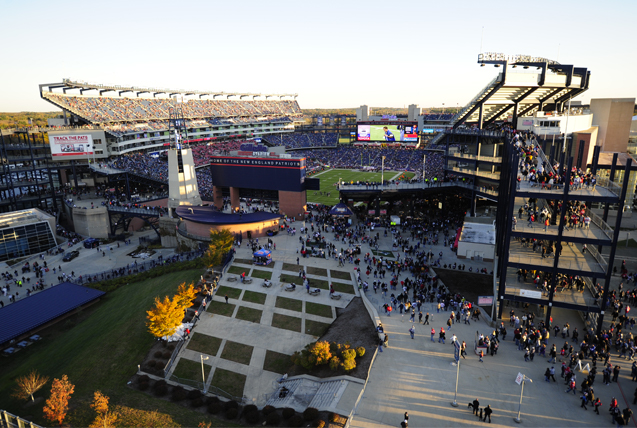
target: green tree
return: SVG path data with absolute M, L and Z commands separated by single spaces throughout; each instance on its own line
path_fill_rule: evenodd
M 17 398 L 22 398 L 27 399 L 30 397 L 33 402 L 34 398 L 33 394 L 43 387 L 48 381 L 50 377 L 44 376 L 40 376 L 35 369 L 33 370 L 26 375 L 18 377 L 16 380 L 17 386 L 13 394 L 12 395 Z
M 223 256 L 230 250 L 233 244 L 233 237 L 229 229 L 224 229 L 220 231 L 211 231 L 210 235 L 211 241 L 205 258 L 207 266 L 212 267 L 221 264 Z
M 156 337 L 160 338 L 173 335 L 177 329 L 181 324 L 183 317 L 183 309 L 180 308 L 175 300 L 165 296 L 163 301 L 156 297 L 154 306 L 151 310 L 147 311 L 147 326 L 151 334 Z
M 46 419 L 52 421 L 57 421 L 61 426 L 66 416 L 68 409 L 68 403 L 74 391 L 74 385 L 69 382 L 67 375 L 63 375 L 61 379 L 54 379 L 52 384 L 51 395 L 43 409 Z

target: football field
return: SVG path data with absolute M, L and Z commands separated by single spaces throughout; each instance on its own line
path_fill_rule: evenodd
M 343 182 L 370 181 L 381 181 L 381 172 L 361 172 L 352 170 L 338 169 L 331 169 L 315 177 L 320 179 L 320 191 L 307 191 L 307 202 L 318 203 L 329 205 L 334 205 L 339 202 L 338 195 L 338 190 L 336 185 L 340 178 Z M 385 171 L 384 178 L 387 180 L 399 174 L 394 171 Z M 330 197 L 325 194 L 330 192 Z

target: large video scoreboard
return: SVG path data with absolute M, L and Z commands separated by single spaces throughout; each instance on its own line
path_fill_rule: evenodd
M 417 122 L 392 121 L 381 121 L 379 122 L 359 122 L 357 125 L 357 141 L 382 142 L 418 142 L 418 126 Z

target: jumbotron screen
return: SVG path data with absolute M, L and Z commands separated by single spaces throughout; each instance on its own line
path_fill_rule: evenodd
M 357 141 L 364 141 L 387 142 L 418 142 L 418 128 L 417 123 L 406 122 L 404 123 L 395 123 L 397 122 L 387 123 L 378 122 L 366 124 L 359 123 L 358 128 Z

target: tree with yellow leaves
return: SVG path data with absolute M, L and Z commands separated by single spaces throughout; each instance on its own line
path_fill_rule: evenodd
M 104 395 L 99 391 L 94 392 L 94 402 L 90 405 L 97 413 L 97 418 L 88 426 L 91 428 L 105 428 L 114 427 L 117 419 L 117 414 L 113 412 L 109 411 L 108 405 L 109 397 Z
M 59 379 L 54 379 L 52 385 L 51 394 L 50 398 L 46 400 L 46 404 L 43 409 L 46 419 L 52 421 L 57 421 L 61 426 L 66 416 L 68 409 L 68 404 L 70 397 L 74 391 L 74 385 L 69 382 L 67 375 L 63 375 L 61 380 Z
M 182 322 L 183 316 L 183 309 L 177 305 L 176 299 L 171 299 L 166 295 L 163 300 L 163 301 L 156 297 L 154 306 L 151 310 L 147 311 L 147 326 L 151 334 L 156 337 L 160 338 L 173 335 Z
M 30 397 L 33 402 L 34 398 L 33 394 L 43 387 L 48 381 L 50 377 L 44 376 L 40 376 L 35 369 L 33 370 L 26 375 L 18 377 L 16 380 L 17 386 L 13 394 L 12 395 L 17 398 L 22 398 L 27 399 Z
M 191 302 L 195 299 L 196 295 L 194 288 L 193 283 L 186 285 L 185 282 L 178 286 L 177 294 L 175 295 L 173 299 L 179 308 L 183 311 L 191 306 Z
M 210 267 L 220 265 L 224 256 L 232 247 L 234 239 L 229 229 L 224 229 L 220 231 L 211 231 L 210 236 L 211 239 L 208 250 L 205 255 L 205 262 Z

